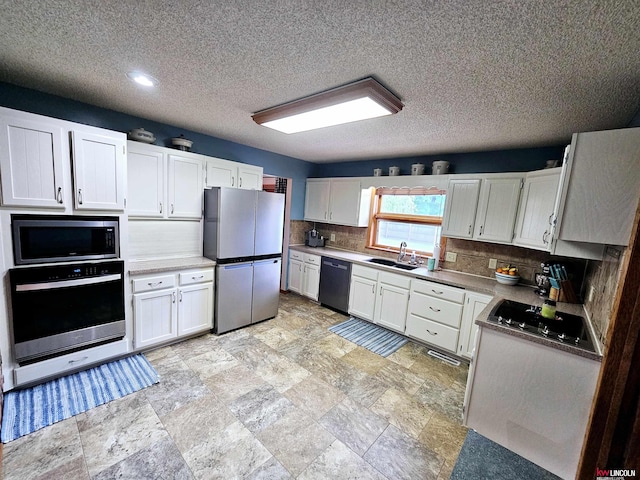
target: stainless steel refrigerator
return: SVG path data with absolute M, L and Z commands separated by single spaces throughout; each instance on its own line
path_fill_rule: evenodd
M 205 209 L 203 245 L 204 256 L 217 261 L 215 287 L 214 331 L 219 334 L 276 316 L 278 312 L 284 215 L 284 195 L 261 191 L 217 187 L 205 190 Z

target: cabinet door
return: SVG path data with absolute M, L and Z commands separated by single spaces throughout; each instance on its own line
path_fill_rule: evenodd
M 124 210 L 126 182 L 126 141 L 124 135 L 120 137 L 116 136 L 92 134 L 81 131 L 72 131 L 73 155 L 73 165 L 75 200 L 75 208 L 81 210 Z
M 63 173 L 62 162 L 69 159 L 65 157 L 63 145 L 64 130 L 54 123 L 27 120 L 9 115 L 1 115 L 0 120 L 0 162 L 3 205 L 54 208 L 64 208 L 63 183 Z
M 317 301 L 319 293 L 320 269 L 320 265 L 315 265 L 304 263 L 303 268 L 303 295 L 304 295 Z
M 548 173 L 541 172 L 532 176 L 527 175 L 524 186 L 516 226 L 514 244 L 544 250 L 548 250 L 550 246 L 555 204 L 560 177 L 560 168 Z
M 461 238 L 472 238 L 477 208 L 480 185 L 480 179 L 471 179 L 469 180 L 451 180 L 447 189 L 445 209 L 443 222 L 442 235 Z
M 290 291 L 302 294 L 303 272 L 303 262 L 299 260 L 291 259 L 290 257 L 288 270 L 289 274 L 288 282 L 288 287 Z
M 329 180 L 319 180 L 321 181 L 307 180 L 306 185 L 305 206 L 304 219 L 308 221 L 312 221 L 327 222 L 329 215 L 329 202 L 331 183 Z
M 168 217 L 173 218 L 193 218 L 200 219 L 202 215 L 203 206 L 202 162 L 200 158 L 195 158 L 170 154 L 168 161 L 169 167 L 168 198 L 169 204 Z
M 374 322 L 383 326 L 404 334 L 409 296 L 409 290 L 385 283 L 380 283 L 378 287 L 379 291 L 376 300 Z
M 240 164 L 238 167 L 238 188 L 250 190 L 262 190 L 262 181 L 263 171 L 262 167 Z
M 335 224 L 358 226 L 358 217 L 361 195 L 361 184 L 359 180 L 332 180 L 331 183 L 330 195 L 329 222 Z
M 166 157 L 161 151 L 143 146 L 133 145 L 130 141 L 127 159 L 127 176 L 128 192 L 127 211 L 129 216 L 142 217 L 161 218 L 165 216 L 166 210 L 165 187 Z
M 206 187 L 230 187 L 237 188 L 238 184 L 237 177 L 237 163 L 226 160 L 214 158 L 206 158 Z
M 348 313 L 359 318 L 373 322 L 374 318 L 377 285 L 377 281 L 357 276 L 352 275 L 350 284 L 349 305 Z
M 186 335 L 203 331 L 210 330 L 213 324 L 213 282 L 207 282 L 205 283 L 191 285 L 179 288 L 178 293 L 178 335 Z
M 472 292 L 468 292 L 466 298 L 462 315 L 462 321 L 460 331 L 458 350 L 458 355 L 469 359 L 472 357 L 476 336 L 478 329 L 474 322 L 483 309 L 490 303 L 492 297 Z
M 514 235 L 514 226 L 518 209 L 520 194 L 523 182 L 522 177 L 510 178 L 484 179 L 482 185 L 477 217 L 476 216 L 474 238 L 479 240 L 511 243 Z
M 157 344 L 171 339 L 177 337 L 177 289 L 171 289 L 169 290 L 154 291 L 134 295 L 134 342 L 135 348 L 141 348 Z

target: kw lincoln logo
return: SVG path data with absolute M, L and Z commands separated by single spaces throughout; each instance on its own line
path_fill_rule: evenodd
M 596 480 L 605 480 L 620 479 L 620 480 L 636 476 L 636 471 L 629 469 L 602 469 L 596 468 Z

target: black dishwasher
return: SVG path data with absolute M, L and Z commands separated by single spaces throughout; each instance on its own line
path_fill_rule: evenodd
M 321 264 L 319 294 L 319 302 L 323 305 L 346 314 L 348 309 L 349 293 L 351 270 L 351 263 L 346 261 L 331 258 L 322 256 L 321 260 Z

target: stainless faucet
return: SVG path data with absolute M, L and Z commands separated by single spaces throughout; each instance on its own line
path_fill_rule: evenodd
M 400 245 L 400 249 L 397 261 L 400 262 L 405 258 L 406 254 L 406 249 L 407 245 L 406 242 L 402 241 Z

